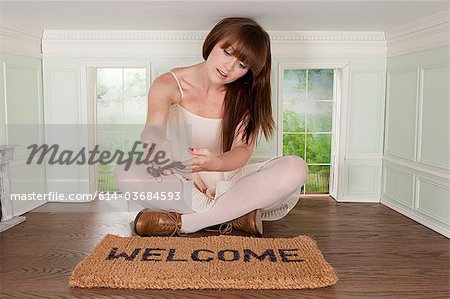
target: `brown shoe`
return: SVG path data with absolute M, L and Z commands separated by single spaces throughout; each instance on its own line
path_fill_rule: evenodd
M 263 233 L 263 227 L 261 215 L 261 211 L 258 209 L 251 212 L 232 221 L 225 223 L 220 226 L 219 231 L 222 234 L 230 234 L 233 229 L 242 231 L 250 233 L 256 235 L 261 236 Z
M 181 228 L 181 214 L 175 212 L 163 211 L 149 211 L 149 209 L 145 209 L 140 211 L 136 217 L 134 223 L 134 230 L 137 235 L 144 236 L 173 236 L 176 234 L 180 234 L 179 232 Z

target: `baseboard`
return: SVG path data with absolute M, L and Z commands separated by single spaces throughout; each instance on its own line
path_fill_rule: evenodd
M 423 225 L 444 236 L 450 239 L 450 231 L 427 219 L 413 212 L 413 211 L 406 208 L 401 207 L 390 201 L 388 199 L 382 198 L 380 203 L 415 221 Z
M 338 196 L 337 202 L 350 203 L 380 203 L 380 198 L 353 198 L 343 197 L 339 198 Z

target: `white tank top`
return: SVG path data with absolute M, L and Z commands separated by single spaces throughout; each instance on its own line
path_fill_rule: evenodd
M 190 147 L 199 148 L 207 148 L 213 153 L 217 155 L 221 153 L 221 147 L 220 128 L 222 119 L 208 118 L 197 115 L 180 105 L 183 99 L 183 92 L 179 80 L 171 70 L 170 72 L 174 77 L 178 85 L 181 95 L 181 99 L 179 103 L 174 104 L 170 107 L 167 124 L 170 125 L 176 125 L 184 130 L 183 126 L 186 126 L 188 130 L 191 126 L 192 131 L 191 138 Z
M 219 155 L 222 153 L 221 144 L 221 125 L 222 119 L 202 117 L 186 109 L 178 103 L 170 106 L 167 123 L 167 136 L 172 145 L 173 160 L 184 161 L 192 158 L 192 156 L 188 151 L 188 147 L 199 148 L 205 148 L 215 155 Z M 216 185 L 217 181 L 223 180 L 226 172 L 197 172 L 211 191 L 215 192 Z M 171 70 L 170 72 L 177 82 L 181 96 L 180 104 L 183 99 L 183 92 L 179 80 Z

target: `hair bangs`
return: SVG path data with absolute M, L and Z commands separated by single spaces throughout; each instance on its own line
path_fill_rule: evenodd
M 233 57 L 234 56 L 253 72 L 254 76 L 257 76 L 266 63 L 266 58 L 267 54 L 263 45 L 261 45 L 260 39 L 252 37 L 252 32 L 237 32 L 237 34 L 232 34 L 222 39 L 221 43 L 221 48 L 225 49 L 229 47 L 233 48 L 232 53 Z

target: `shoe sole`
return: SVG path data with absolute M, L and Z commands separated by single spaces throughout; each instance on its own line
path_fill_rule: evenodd
M 262 218 L 262 214 L 260 209 L 257 209 L 256 211 L 255 209 L 254 222 L 256 226 L 256 229 L 257 233 L 259 236 L 263 235 L 263 229 Z
M 144 208 L 146 209 L 141 210 L 137 215 L 135 218 L 134 223 L 134 232 L 138 235 L 139 235 L 136 230 L 136 225 L 138 220 L 142 213 L 144 213 L 144 212 L 149 210 L 149 208 Z

